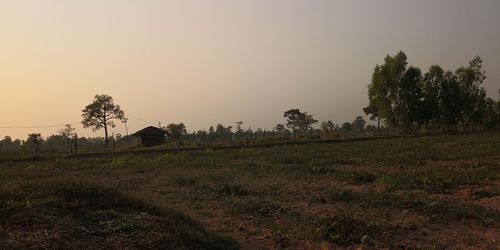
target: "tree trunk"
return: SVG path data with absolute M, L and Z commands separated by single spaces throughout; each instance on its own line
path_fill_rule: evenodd
M 105 122 L 104 126 L 105 132 L 105 146 L 107 149 L 109 145 L 108 134 L 107 125 Z
M 377 132 L 379 133 L 376 133 L 380 136 L 382 134 L 380 128 L 380 117 L 377 117 L 378 122 L 377 127 Z

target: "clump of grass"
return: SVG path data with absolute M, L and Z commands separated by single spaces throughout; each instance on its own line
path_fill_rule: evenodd
M 394 230 L 394 227 L 388 224 L 376 224 L 369 222 L 368 218 L 364 218 L 351 212 L 345 211 L 341 211 L 333 216 L 326 218 L 320 220 L 317 226 L 317 231 L 321 236 L 330 241 L 342 245 L 350 245 L 360 243 L 363 236 L 367 235 L 375 239 L 381 240 L 381 238 L 386 237 L 393 234 Z
M 81 229 L 87 234 L 98 235 L 116 234 L 117 233 L 126 235 L 137 234 L 141 233 L 147 228 L 147 224 L 145 224 L 140 216 L 130 215 L 119 212 L 113 209 L 106 210 L 99 210 L 91 212 L 87 215 L 87 221 L 86 225 L 82 225 Z
M 290 209 L 281 203 L 279 202 L 267 200 L 258 202 L 254 201 L 247 201 L 235 200 L 230 202 L 229 208 L 232 213 L 239 214 L 246 214 L 257 218 L 264 217 L 269 217 L 280 216 L 290 212 Z
M 382 179 L 383 182 L 388 190 L 396 190 L 421 189 L 433 193 L 449 193 L 457 187 L 465 185 L 477 184 L 481 182 L 497 179 L 500 173 L 499 167 L 483 167 L 476 169 L 468 169 L 458 168 L 452 169 L 436 168 L 414 171 L 405 171 L 390 175 Z
M 481 190 L 482 191 L 477 191 L 472 194 L 474 198 L 475 199 L 490 198 L 500 196 L 500 191 L 496 190 L 495 191 L 491 191 Z
M 242 185 L 236 184 L 220 184 L 216 189 L 219 194 L 225 196 L 233 197 L 238 196 L 248 195 L 249 193 L 250 192 L 241 186 Z
M 336 179 L 348 182 L 359 185 L 361 185 L 369 183 L 374 183 L 377 178 L 378 177 L 373 174 L 357 170 L 355 171 L 338 171 L 333 175 Z
M 178 175 L 173 177 L 173 183 L 180 187 L 185 186 L 190 186 L 194 185 L 198 183 L 197 179 L 193 177 L 180 175 Z
M 308 168 L 307 171 L 310 175 L 324 175 L 332 173 L 336 173 L 338 172 L 333 165 L 329 166 L 323 165 L 318 165 L 320 164 L 313 166 Z
M 357 192 L 349 190 L 344 190 L 332 189 L 326 191 L 323 196 L 327 202 L 345 202 L 351 204 L 355 204 L 366 207 L 377 207 L 381 208 L 388 207 L 403 209 L 408 209 L 425 215 L 437 222 L 451 219 L 458 220 L 473 219 L 478 221 L 483 225 L 488 226 L 495 222 L 500 220 L 500 213 L 484 207 L 473 205 L 454 203 L 456 202 L 435 200 L 423 198 L 412 195 L 400 195 L 377 192 Z
M 162 164 L 162 158 L 158 157 L 158 158 L 149 159 L 139 156 L 132 154 L 128 154 L 126 155 L 113 158 L 113 159 L 110 164 L 110 167 L 115 168 L 159 168 Z
M 349 202 L 360 198 L 358 196 L 353 192 L 349 190 L 329 189 L 324 193 L 324 197 L 327 201 L 334 202 Z

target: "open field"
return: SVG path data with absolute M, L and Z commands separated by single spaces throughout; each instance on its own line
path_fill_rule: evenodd
M 337 247 L 342 248 L 403 248 L 418 249 L 465 248 L 496 249 L 500 243 L 500 132 L 483 134 L 390 139 L 325 144 L 289 145 L 261 148 L 249 148 L 222 150 L 111 156 L 5 163 L 0 168 L 0 248 L 116 248 L 120 249 L 153 248 L 241 248 L 246 249 L 287 248 L 312 249 Z

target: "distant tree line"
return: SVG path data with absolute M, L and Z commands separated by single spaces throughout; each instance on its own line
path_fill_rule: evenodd
M 378 120 L 378 124 L 383 123 L 396 134 L 405 134 L 423 131 L 434 133 L 451 132 L 464 132 L 500 128 L 500 102 L 487 97 L 486 92 L 482 85 L 486 77 L 485 72 L 482 68 L 482 59 L 478 57 L 473 58 L 466 67 L 461 67 L 453 72 L 444 69 L 437 65 L 431 66 L 428 72 L 424 74 L 418 67 L 408 66 L 407 57 L 403 51 L 392 57 L 387 55 L 383 64 L 375 67 L 368 90 L 369 105 L 363 111 L 373 120 Z
M 465 132 L 500 128 L 500 100 L 494 100 L 487 96 L 482 84 L 487 77 L 482 67 L 482 61 L 480 57 L 473 58 L 466 67 L 461 67 L 454 71 L 445 70 L 434 64 L 424 75 L 418 67 L 408 66 L 407 57 L 403 51 L 394 56 L 387 56 L 382 65 L 376 65 L 368 89 L 369 105 L 362 110 L 376 125 L 370 124 L 361 116 L 357 116 L 353 121 L 336 124 L 330 120 L 321 122 L 320 128 L 313 128 L 318 121 L 309 112 L 303 112 L 299 109 L 290 109 L 282 113 L 286 123 L 278 123 L 271 130 L 244 128 L 244 121 L 235 122 L 235 126 L 219 124 L 208 129 L 189 132 L 183 123 L 172 123 L 162 128 L 167 134 L 166 142 L 171 142 L 178 147 L 184 147 L 186 143 L 192 146 L 201 146 L 227 144 L 249 144 L 309 139 L 326 139 L 344 137 L 418 133 L 421 132 L 428 133 Z M 40 133 L 31 133 L 25 140 L 13 139 L 7 135 L 0 142 L 0 153 L 21 152 L 28 154 L 38 155 L 42 150 L 59 152 L 65 149 L 70 153 L 78 147 L 85 149 L 107 148 L 111 140 L 114 146 L 129 148 L 137 146 L 138 140 L 133 136 L 117 134 L 109 135 L 108 130 L 116 126 L 114 121 L 120 121 L 126 124 L 128 120 L 119 105 L 115 105 L 112 97 L 107 95 L 96 95 L 93 101 L 82 110 L 82 123 L 85 128 L 92 128 L 94 131 L 104 129 L 104 137 L 78 137 L 72 125 L 67 125 L 56 135 L 52 135 L 44 139 Z

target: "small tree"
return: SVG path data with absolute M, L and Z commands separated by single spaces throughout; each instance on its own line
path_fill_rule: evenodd
M 237 140 L 238 144 L 240 142 L 240 138 L 244 135 L 244 130 L 242 128 L 242 124 L 245 122 L 241 121 L 237 121 L 239 122 L 236 122 L 236 127 L 235 136 Z
M 352 125 L 354 132 L 360 135 L 362 135 L 364 134 L 365 124 L 366 126 L 366 121 L 361 116 L 357 116 L 353 122 Z
M 33 154 L 34 156 L 38 156 L 41 150 L 41 145 L 42 141 L 43 141 L 40 133 L 31 133 L 33 134 L 29 134 L 26 142 L 32 146 Z
M 284 117 L 287 118 L 287 125 L 294 133 L 296 137 L 298 131 L 305 133 L 309 130 L 311 130 L 311 136 L 312 134 L 312 124 L 316 123 L 318 121 L 313 118 L 311 114 L 309 114 L 306 112 L 302 112 L 301 113 L 299 109 L 291 109 L 285 112 L 284 113 Z
M 177 146 L 180 147 L 180 146 L 184 146 L 183 139 L 183 138 L 186 134 L 187 133 L 185 125 L 182 123 L 177 124 L 173 123 L 170 123 L 166 128 L 167 133 L 168 131 L 168 136 L 172 138 L 173 140 L 177 142 Z
M 290 128 L 296 138 L 297 134 L 297 133 L 300 129 L 299 116 L 302 114 L 299 109 L 291 109 L 287 111 L 285 111 L 283 116 L 287 119 L 287 127 Z
M 98 129 L 104 128 L 105 132 L 105 144 L 107 148 L 109 145 L 108 130 L 108 126 L 113 127 L 111 128 L 117 127 L 112 120 L 119 120 L 123 122 L 125 118 L 124 116 L 124 112 L 121 110 L 119 105 L 115 105 L 111 96 L 105 95 L 96 95 L 93 102 L 85 107 L 82 111 L 83 112 L 82 116 L 83 118 L 82 123 L 85 128 L 91 127 L 93 131 L 100 130 Z
M 321 125 L 321 129 L 324 133 L 325 134 L 325 138 L 328 138 L 329 134 L 334 132 L 335 126 L 331 120 L 328 121 L 323 121 Z
M 59 130 L 59 134 L 65 139 L 67 143 L 67 147 L 72 151 L 71 142 L 72 139 L 75 134 L 74 131 L 77 130 L 70 125 L 72 124 L 66 124 L 64 129 Z
M 285 125 L 281 124 L 277 124 L 274 129 L 278 134 L 279 135 L 281 135 L 281 137 L 286 138 L 286 129 Z
M 343 123 L 341 128 L 344 133 L 347 134 L 351 133 L 353 129 L 353 127 L 351 123 L 347 122 Z

